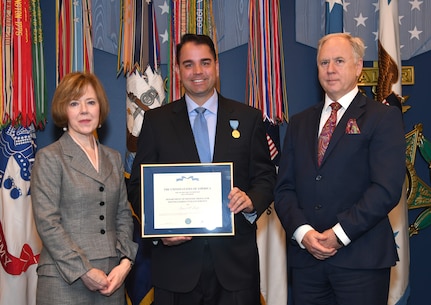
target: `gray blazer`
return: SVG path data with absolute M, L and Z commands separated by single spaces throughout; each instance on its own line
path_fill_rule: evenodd
M 85 153 L 73 140 L 67 132 L 59 140 L 37 152 L 31 176 L 31 195 L 36 226 L 43 243 L 43 247 L 40 257 L 38 269 L 38 274 L 56 276 L 60 275 L 69 284 L 74 282 L 93 267 L 92 260 L 127 257 L 134 260 L 137 250 L 137 244 L 132 241 L 133 223 L 130 208 L 127 201 L 123 167 L 120 153 L 98 143 L 99 155 L 99 174 L 94 168 Z

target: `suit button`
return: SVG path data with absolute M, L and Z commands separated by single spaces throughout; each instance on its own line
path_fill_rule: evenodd
M 98 204 L 100 204 L 100 206 L 104 206 L 105 204 L 106 203 L 102 201 Z
M 321 175 L 317 175 L 315 179 L 316 181 L 320 181 L 322 178 L 322 176 Z
M 105 230 L 103 229 L 101 229 L 100 232 L 102 235 L 105 234 Z
M 323 207 L 319 204 L 315 206 L 315 210 L 318 210 L 322 208 Z
M 99 189 L 100 192 L 103 192 L 104 191 L 104 187 L 102 186 L 100 186 Z
M 104 220 L 104 215 L 100 215 L 99 218 L 100 220 Z

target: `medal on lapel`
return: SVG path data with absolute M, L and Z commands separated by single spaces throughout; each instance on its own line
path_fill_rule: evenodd
M 237 120 L 230 120 L 230 125 L 233 130 L 232 131 L 232 137 L 236 139 L 240 137 L 240 133 L 238 129 L 239 125 L 239 121 Z

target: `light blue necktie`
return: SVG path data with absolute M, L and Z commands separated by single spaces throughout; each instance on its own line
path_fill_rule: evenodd
M 201 163 L 211 163 L 211 157 L 209 141 L 208 129 L 207 122 L 204 115 L 206 109 L 202 107 L 199 107 L 194 110 L 198 113 L 194 121 L 193 130 L 196 145 L 199 155 Z

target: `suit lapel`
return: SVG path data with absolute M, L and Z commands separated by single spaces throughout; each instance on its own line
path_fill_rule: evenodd
M 110 159 L 108 154 L 106 153 L 105 148 L 101 145 L 98 146 L 99 152 L 99 171 L 98 176 L 101 181 L 104 181 L 109 178 L 109 177 L 113 171 L 113 163 Z
M 363 114 L 365 110 L 364 106 L 366 105 L 366 100 L 364 96 L 359 92 L 358 93 L 350 105 L 337 125 L 332 136 L 329 144 L 322 161 L 322 166 L 325 161 L 330 155 L 340 140 L 345 134 L 345 130 L 347 123 L 350 119 L 357 119 Z
M 215 138 L 214 149 L 214 154 L 213 161 L 215 162 L 218 160 L 224 160 L 222 154 L 227 151 L 225 146 L 218 143 L 228 143 L 229 137 L 233 136 L 232 135 L 232 128 L 229 123 L 229 120 L 232 119 L 233 108 L 227 103 L 223 97 L 219 93 L 218 100 L 217 121 Z
M 107 155 L 103 148 L 99 144 L 99 173 L 96 171 L 85 153 L 73 140 L 67 132 L 61 137 L 60 142 L 62 146 L 64 154 L 70 158 L 70 167 L 83 174 L 95 180 L 103 183 L 107 177 L 111 174 L 112 170 L 112 165 Z

